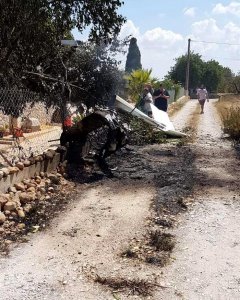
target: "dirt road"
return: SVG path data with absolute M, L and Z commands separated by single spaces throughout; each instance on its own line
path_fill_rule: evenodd
M 239 257 L 240 251 L 240 189 L 239 181 L 240 177 L 239 167 L 240 163 L 230 143 L 222 139 L 222 135 L 221 131 L 219 118 L 216 113 L 212 103 L 206 107 L 205 114 L 201 116 L 199 123 L 197 135 L 197 140 L 193 146 L 196 157 L 196 166 L 199 173 L 199 181 L 194 201 L 194 205 L 190 211 L 183 216 L 182 223 L 174 233 L 177 235 L 178 243 L 174 253 L 174 263 L 165 270 L 165 278 L 170 283 L 170 288 L 162 292 L 156 294 L 156 299 L 212 299 L 216 300 L 231 299 L 240 299 L 240 261 Z
M 50 228 L 31 237 L 29 243 L 20 245 L 12 251 L 9 257 L 0 259 L 0 300 L 41 299 L 53 300 L 58 299 L 74 300 L 142 299 L 142 296 L 128 294 L 125 290 L 116 292 L 92 281 L 92 275 L 97 274 L 105 278 L 115 276 L 131 280 L 137 278 L 158 283 L 149 299 L 185 299 L 189 300 L 196 299 L 239 299 L 240 291 L 240 218 L 239 161 L 229 142 L 221 138 L 220 121 L 216 113 L 213 100 L 208 104 L 204 115 L 199 115 L 196 110 L 198 103 L 193 100 L 188 102 L 173 119 L 176 128 L 180 130 L 187 126 L 190 119 L 195 118 L 197 122 L 197 139 L 190 147 L 176 150 L 168 146 L 156 145 L 135 149 L 125 156 L 116 157 L 112 164 L 118 165 L 115 178 L 104 180 L 93 184 L 78 184 L 75 196 L 76 200 L 68 209 L 53 221 Z M 187 212 L 178 214 L 178 226 L 171 230 L 176 236 L 177 244 L 172 253 L 170 263 L 164 268 L 137 260 L 122 257 L 121 253 L 128 248 L 131 242 L 141 240 L 147 232 L 152 214 L 152 204 L 161 206 L 164 201 L 169 204 L 177 195 L 185 196 L 193 201 Z M 172 207 L 164 210 L 172 213 L 182 208 Z M 190 193 L 194 181 L 194 195 Z

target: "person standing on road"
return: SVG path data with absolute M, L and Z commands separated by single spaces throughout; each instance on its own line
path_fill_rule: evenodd
M 153 95 L 154 91 L 152 87 L 151 83 L 146 83 L 148 84 L 145 84 L 144 88 L 147 88 L 151 95 Z
M 156 107 L 160 110 L 167 112 L 168 104 L 168 100 L 170 97 L 170 96 L 167 90 L 164 89 L 162 84 L 161 84 L 159 89 L 155 90 L 153 94 L 154 103 Z
M 151 93 L 150 93 L 148 88 L 146 86 L 143 91 L 142 99 L 143 103 L 143 107 L 144 113 L 145 113 L 150 117 L 152 117 L 152 112 L 150 104 L 154 102 L 153 101 Z
M 200 85 L 202 86 L 198 89 L 197 90 L 197 95 L 198 99 L 201 109 L 200 115 L 201 114 L 205 113 L 204 112 L 204 106 L 206 99 L 209 103 L 208 91 L 207 93 L 206 87 L 205 89 L 203 85 Z

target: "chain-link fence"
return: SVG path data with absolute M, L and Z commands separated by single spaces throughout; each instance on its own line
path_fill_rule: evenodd
M 38 95 L 27 90 L 0 88 L 0 164 L 3 165 L 10 164 L 14 165 L 16 162 L 25 160 L 29 157 L 41 154 L 47 149 L 58 145 L 60 136 L 62 132 L 62 115 L 59 108 L 55 107 L 46 108 L 44 102 L 40 100 Z

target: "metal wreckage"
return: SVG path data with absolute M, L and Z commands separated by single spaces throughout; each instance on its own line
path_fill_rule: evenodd
M 91 152 L 97 159 L 102 160 L 126 145 L 128 140 L 127 135 L 127 130 L 119 119 L 117 111 L 119 110 L 136 116 L 157 129 L 164 132 L 168 135 L 175 137 L 182 137 L 186 135 L 175 130 L 166 113 L 160 111 L 153 105 L 152 109 L 153 113 L 153 118 L 149 117 L 128 102 L 118 96 L 114 96 L 110 101 L 107 109 L 98 109 L 81 120 L 71 127 L 64 128 L 60 138 L 60 144 L 67 148 L 66 160 L 70 163 L 74 163 L 82 161 Z
M 95 158 L 104 159 L 124 146 L 127 142 L 127 136 L 126 131 L 117 118 L 116 112 L 112 110 L 96 110 L 96 111 L 85 117 L 80 121 L 79 121 L 72 127 L 67 128 L 63 130 L 60 138 L 60 142 L 61 146 L 65 146 L 67 149 L 66 160 L 71 163 L 79 162 L 91 153 L 94 154 Z

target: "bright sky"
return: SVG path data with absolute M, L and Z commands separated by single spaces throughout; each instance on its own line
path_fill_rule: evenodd
M 166 1 L 158 0 L 125 0 L 125 5 L 118 11 L 128 19 L 121 29 L 120 37 L 124 37 L 130 34 L 137 38 L 140 51 L 141 51 L 143 68 L 153 68 L 153 75 L 161 79 L 167 74 L 170 69 L 175 63 L 174 58 L 186 53 L 187 49 L 187 42 L 188 38 L 198 41 L 207 41 L 211 42 L 235 44 L 236 45 L 198 43 L 194 42 L 191 43 L 191 49 L 200 54 L 204 60 L 214 59 L 224 66 L 229 67 L 232 71 L 236 73 L 240 71 L 240 0 L 229 1 L 225 0 L 220 1 L 206 0 L 170 0 Z M 80 37 L 74 32 L 75 38 Z M 123 58 L 123 67 L 125 64 L 125 58 Z

